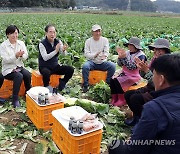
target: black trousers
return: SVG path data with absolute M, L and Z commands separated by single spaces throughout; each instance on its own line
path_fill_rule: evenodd
M 7 76 L 4 76 L 5 79 L 12 80 L 13 82 L 13 95 L 18 95 L 22 81 L 24 80 L 24 83 L 26 91 L 28 91 L 31 87 L 31 73 L 27 70 L 24 68 L 22 68 L 21 71 L 17 72 L 10 72 L 12 73 L 5 75 Z
M 58 64 L 55 68 L 51 69 L 46 67 L 39 67 L 39 70 L 41 74 L 43 77 L 43 83 L 45 87 L 49 86 L 50 77 L 52 74 L 63 75 L 64 75 L 64 78 L 62 79 L 66 84 L 68 81 L 72 76 L 74 72 L 74 68 L 70 66 L 63 65 L 61 66 Z
M 3 77 L 2 73 L 0 73 L 0 89 L 2 87 L 4 80 L 4 75 Z
M 111 77 L 110 84 L 111 94 L 123 94 L 124 92 L 119 82 L 116 78 L 112 79 Z
M 153 99 L 153 97 L 150 93 L 146 87 L 142 87 L 144 88 L 140 88 L 136 90 L 132 90 L 125 92 L 124 96 L 127 103 L 129 107 L 135 116 L 139 116 L 140 117 L 142 112 L 143 106 L 145 103 Z

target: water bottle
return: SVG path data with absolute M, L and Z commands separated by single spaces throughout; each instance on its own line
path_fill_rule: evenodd
M 45 93 L 45 104 L 49 104 L 49 98 L 48 93 Z
M 77 130 L 78 134 L 82 134 L 83 130 L 83 121 L 79 121 L 78 126 L 78 132 Z
M 41 104 L 41 97 L 42 93 L 38 93 L 38 104 Z
M 74 117 L 70 117 L 68 129 L 71 131 L 72 127 L 72 122 L 73 124 Z
M 41 104 L 44 105 L 45 105 L 45 95 L 43 93 L 41 96 Z
M 77 121 L 75 120 L 73 120 L 71 131 L 72 134 L 76 134 L 77 133 L 77 129 L 78 125 L 77 127 Z

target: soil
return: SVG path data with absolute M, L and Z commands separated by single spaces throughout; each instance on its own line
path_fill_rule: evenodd
M 10 111 L 9 111 L 0 115 L 0 123 L 3 124 L 8 124 L 13 126 L 16 127 L 16 126 L 18 123 L 18 122 L 22 121 L 20 115 L 20 114 L 13 110 L 12 110 Z M 27 144 L 26 148 L 25 149 L 24 154 L 34 154 L 35 152 L 34 153 L 35 149 L 35 143 L 30 140 L 24 139 L 16 139 L 13 141 L 13 145 L 16 146 L 16 147 L 17 148 L 12 151 L 17 151 L 19 149 L 25 144 Z M 2 153 L 6 154 L 4 153 L 8 154 L 10 152 L 0 151 L 0 154 L 4 154 Z
M 22 121 L 21 114 L 16 112 L 15 110 L 12 110 L 1 114 L 0 117 L 0 124 L 6 124 L 11 125 L 15 127 L 16 127 L 17 123 Z M 35 145 L 38 144 L 31 141 L 32 140 L 22 139 L 16 139 L 13 141 L 13 145 L 16 146 L 16 149 L 12 150 L 18 152 L 19 149 L 23 147 L 24 143 L 26 145 L 27 143 L 27 145 L 24 151 L 24 154 L 35 154 Z M 120 110 L 125 111 L 127 117 L 131 117 L 132 115 L 132 113 L 128 110 L 130 109 L 126 106 L 124 106 L 120 108 Z M 5 151 L 0 151 L 0 154 L 11 154 L 11 152 Z M 103 154 L 108 154 L 108 152 L 104 152 Z
M 11 111 L 7 112 L 1 115 L 0 118 L 0 123 L 9 124 L 13 124 L 13 123 L 18 121 L 19 119 L 20 121 L 20 117 L 19 114 L 14 111 Z
M 13 110 L 11 111 L 9 111 L 5 113 L 2 113 L 0 116 L 0 124 L 8 124 L 13 126 L 16 127 L 16 126 L 18 123 L 18 122 L 22 121 L 21 116 L 20 118 L 20 114 Z M 23 147 L 24 144 L 27 145 L 25 149 L 24 154 L 35 154 L 35 145 L 38 144 L 31 141 L 32 140 L 22 139 L 15 139 L 12 146 L 16 146 L 16 147 L 13 151 L 19 152 L 18 151 L 19 149 Z M 12 152 L 6 151 L 0 151 L 0 154 L 12 154 Z M 106 153 L 102 153 L 104 154 L 108 154 L 108 152 L 104 152 Z
M 14 145 L 18 146 L 17 147 L 17 149 L 20 149 L 26 142 L 27 144 L 27 146 L 24 152 L 24 154 L 34 154 L 35 152 L 35 144 L 37 144 L 29 140 L 23 139 L 17 139 L 14 141 Z

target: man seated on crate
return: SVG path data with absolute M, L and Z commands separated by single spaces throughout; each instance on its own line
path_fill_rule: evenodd
M 83 84 L 83 92 L 87 92 L 88 88 L 88 79 L 90 70 L 98 70 L 107 71 L 107 77 L 106 81 L 109 85 L 111 77 L 114 75 L 115 71 L 115 63 L 108 61 L 107 60 L 109 53 L 109 43 L 107 38 L 101 36 L 102 33 L 100 25 L 96 25 L 98 24 L 92 26 L 92 37 L 86 40 L 85 44 L 84 53 L 85 57 L 89 60 L 85 62 L 82 68 L 82 74 L 84 83 Z
M 52 92 L 52 88 L 49 84 L 51 74 L 65 75 L 63 79 L 59 79 L 59 84 L 58 88 L 60 91 L 64 89 L 66 84 L 68 81 L 72 76 L 74 72 L 74 68 L 70 66 L 58 64 L 58 57 L 59 53 L 64 54 L 64 55 L 68 52 L 66 51 L 67 47 L 67 44 L 63 45 L 62 41 L 57 39 L 56 36 L 56 29 L 54 25 L 50 24 L 45 27 L 45 31 L 46 37 L 40 43 L 38 47 L 39 51 L 39 58 L 38 56 L 39 64 L 39 70 L 41 74 L 43 77 L 43 83 L 46 88 L 47 86 L 51 93 Z
M 166 54 L 159 57 L 152 63 L 153 77 L 153 81 L 155 88 L 155 92 L 152 93 L 154 99 L 148 102 L 144 105 L 141 117 L 139 121 L 134 128 L 133 133 L 131 136 L 130 140 L 125 141 L 121 140 L 114 140 L 109 148 L 109 154 L 179 154 L 180 152 L 180 108 L 180 54 Z

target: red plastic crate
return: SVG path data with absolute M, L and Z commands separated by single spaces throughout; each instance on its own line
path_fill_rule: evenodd
M 53 124 L 53 117 L 51 113 L 52 111 L 57 109 L 64 108 L 64 103 L 58 103 L 50 105 L 44 106 L 40 106 L 35 102 L 34 101 L 30 96 L 26 94 L 26 112 L 28 116 L 35 126 L 39 129 L 48 130 L 52 128 Z
M 89 72 L 89 84 L 92 85 L 93 85 L 100 82 L 102 80 L 106 82 L 107 75 L 107 71 L 93 70 Z M 82 81 L 83 83 L 83 80 Z
M 0 97 L 3 98 L 8 98 L 12 95 L 13 87 L 13 81 L 5 79 L 4 80 L 2 87 L 0 89 Z M 25 94 L 25 90 L 24 81 L 23 81 L 20 88 L 19 95 L 20 96 L 24 96 Z
M 102 137 L 102 131 L 101 129 L 81 136 L 72 136 L 62 125 L 57 119 L 53 117 L 53 121 L 52 136 L 53 141 L 55 142 L 63 154 L 100 154 L 100 148 Z
M 31 80 L 33 80 L 31 82 L 33 87 L 36 86 L 43 86 L 43 81 L 42 76 L 39 71 L 35 70 L 32 71 L 32 76 Z M 51 75 L 50 79 L 50 83 L 49 84 L 53 87 L 57 87 L 59 84 L 59 78 L 61 78 L 61 75 L 57 75 L 53 74 L 54 75 Z

